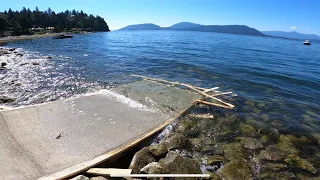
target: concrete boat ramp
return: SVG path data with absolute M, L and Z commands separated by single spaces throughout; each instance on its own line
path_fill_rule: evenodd
M 0 111 L 0 166 L 1 168 L 0 179 L 54 179 L 65 178 L 72 174 L 93 166 L 103 161 L 155 132 L 160 130 L 191 105 L 193 101 L 199 97 L 195 94 L 188 91 L 151 82 L 145 81 L 139 81 L 134 83 L 123 85 L 111 90 L 102 90 L 98 92 L 64 100 L 8 110 Z

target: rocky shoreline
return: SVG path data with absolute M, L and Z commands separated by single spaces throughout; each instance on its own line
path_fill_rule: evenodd
M 179 119 L 177 123 L 173 125 L 172 131 L 163 135 L 160 141 L 157 141 L 150 146 L 146 147 L 135 153 L 129 167 L 125 167 L 133 170 L 132 173 L 153 174 L 159 174 L 163 173 L 174 174 L 209 174 L 211 179 L 218 180 L 226 179 L 230 180 L 261 179 L 320 179 L 320 150 L 319 141 L 316 137 L 306 134 L 302 135 L 295 134 L 283 133 L 276 131 L 269 131 L 257 128 L 250 124 L 246 123 L 240 119 L 232 111 L 220 113 L 211 112 L 210 115 L 206 114 L 189 114 Z M 198 179 L 196 178 L 187 178 L 190 179 Z

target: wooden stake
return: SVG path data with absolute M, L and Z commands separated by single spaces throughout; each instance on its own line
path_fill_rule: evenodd
M 199 99 L 195 101 L 195 102 L 207 105 L 216 106 L 229 109 L 233 109 L 231 107 L 219 104 L 215 103 L 202 100 Z

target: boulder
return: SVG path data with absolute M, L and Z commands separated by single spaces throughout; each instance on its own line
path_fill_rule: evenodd
M 232 180 L 250 180 L 253 178 L 253 174 L 251 171 L 250 167 L 242 160 L 232 160 L 232 161 L 228 163 L 222 168 L 221 173 L 224 178 Z
M 155 144 L 149 147 L 149 149 L 150 153 L 154 155 L 156 157 L 165 157 L 165 156 L 168 152 L 168 148 L 165 144 L 159 143 L 161 144 Z
M 259 149 L 263 148 L 263 146 L 259 139 L 248 137 L 244 137 L 246 138 L 243 138 L 240 142 L 245 148 L 254 150 L 255 149 Z
M 258 133 L 252 125 L 246 124 L 244 123 L 240 123 L 239 129 L 242 135 L 246 137 L 255 137 L 259 135 Z
M 147 174 L 161 174 L 163 172 L 163 168 L 160 163 L 156 162 L 151 162 L 153 163 L 150 163 L 143 167 L 140 171 Z
M 6 62 L 1 62 L 1 67 L 4 67 L 8 64 Z
M 83 175 L 79 175 L 75 177 L 69 180 L 89 180 L 89 178 Z
M 37 62 L 32 62 L 32 65 L 39 65 L 39 63 Z
M 166 156 L 166 157 L 160 160 L 159 163 L 161 164 L 163 168 L 163 172 L 169 174 L 202 174 L 202 172 L 200 168 L 200 164 L 193 160 L 186 158 L 184 158 L 176 153 L 170 151 Z M 188 179 L 190 178 L 186 178 L 184 179 Z M 192 178 L 190 179 L 195 179 L 193 178 Z
M 132 173 L 139 173 L 141 169 L 147 165 L 148 164 L 155 161 L 155 160 L 150 152 L 148 147 L 146 147 L 135 153 L 135 154 L 130 164 L 129 169 L 132 169 Z
M 240 159 L 244 158 L 244 148 L 242 144 L 237 142 L 232 142 L 234 143 L 231 143 L 224 145 L 221 147 L 224 153 L 224 157 L 229 160 Z
M 175 134 L 169 139 L 167 144 L 168 150 L 179 149 L 189 149 L 191 148 L 191 144 L 190 140 L 183 135 L 179 134 Z
M 292 154 L 288 156 L 284 161 L 288 164 L 294 167 L 298 168 L 303 169 L 312 173 L 315 174 L 317 173 L 317 169 L 313 166 L 314 165 L 304 159 L 301 158 L 294 154 Z
M 17 49 L 15 48 L 11 48 L 7 51 L 15 51 Z

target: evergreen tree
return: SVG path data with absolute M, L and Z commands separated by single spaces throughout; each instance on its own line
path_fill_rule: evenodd
M 70 11 L 68 10 L 58 13 L 53 12 L 50 7 L 44 12 L 40 11 L 38 7 L 36 6 L 34 11 L 32 11 L 23 7 L 21 11 L 12 11 L 11 8 L 3 13 L 0 13 L 0 35 L 2 35 L 6 32 L 10 32 L 12 35 L 31 34 L 30 29 L 33 27 L 44 27 L 42 28 L 50 27 L 54 27 L 54 32 L 59 32 L 67 30 L 71 30 L 73 28 L 77 28 L 81 30 L 92 31 L 109 31 L 109 27 L 102 17 L 98 16 L 89 15 L 85 13 L 81 10 L 80 12 L 75 10 Z

